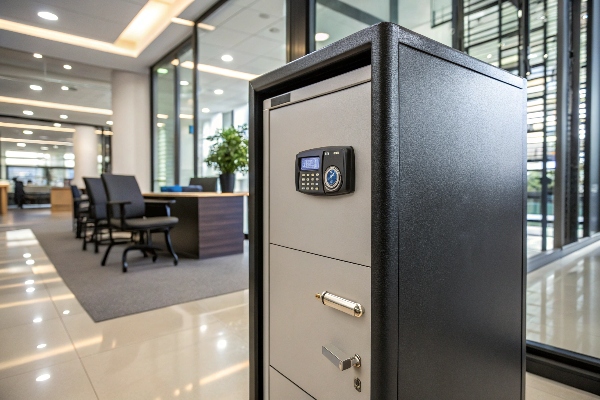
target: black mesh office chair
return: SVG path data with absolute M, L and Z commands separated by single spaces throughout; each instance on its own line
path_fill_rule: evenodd
M 156 248 L 152 244 L 152 233 L 161 232 L 165 233 L 165 241 L 169 251 L 174 259 L 174 264 L 178 265 L 178 258 L 171 245 L 170 230 L 178 223 L 178 218 L 170 216 L 170 205 L 175 201 L 151 200 L 144 199 L 138 184 L 134 176 L 102 174 L 102 180 L 107 194 L 107 212 L 110 242 L 102 261 L 102 266 L 104 266 L 111 248 L 116 244 L 126 243 L 115 239 L 112 233 L 116 230 L 138 234 L 134 244 L 125 249 L 122 256 L 123 272 L 127 272 L 128 263 L 126 259 L 127 253 L 131 250 L 140 250 L 146 256 L 148 252 L 153 255 L 153 262 L 157 260 Z M 146 216 L 148 215 L 162 215 L 160 216 Z
M 102 230 L 106 230 L 108 227 L 107 214 L 107 199 L 105 189 L 101 178 L 83 178 L 85 184 L 89 202 L 88 218 L 83 227 L 83 250 L 87 250 L 87 244 L 93 242 L 95 253 L 99 252 L 99 246 L 102 242 L 101 236 Z M 88 227 L 93 229 L 90 236 L 87 235 Z
M 74 228 L 76 232 L 76 238 L 81 238 L 82 228 L 88 216 L 89 206 L 88 200 L 86 196 L 83 196 L 79 188 L 75 185 L 70 185 L 71 190 L 73 199 L 73 220 Z
M 217 182 L 218 178 L 214 177 L 205 177 L 203 178 L 190 178 L 190 182 L 189 185 L 191 186 L 195 186 L 197 185 L 202 186 L 202 191 L 205 192 L 216 192 L 217 190 Z

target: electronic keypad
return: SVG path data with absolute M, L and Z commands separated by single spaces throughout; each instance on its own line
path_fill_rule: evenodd
M 296 174 L 296 191 L 306 194 L 315 195 L 340 195 L 352 193 L 355 189 L 354 156 L 354 151 L 352 147 L 348 146 L 336 146 L 332 147 L 326 147 L 302 151 L 296 155 L 295 176 Z

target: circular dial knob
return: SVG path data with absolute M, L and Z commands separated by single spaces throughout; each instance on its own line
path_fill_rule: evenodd
M 333 166 L 329 166 L 325 171 L 324 176 L 324 184 L 325 188 L 329 191 L 335 191 L 339 189 L 341 185 L 341 172 L 337 167 Z

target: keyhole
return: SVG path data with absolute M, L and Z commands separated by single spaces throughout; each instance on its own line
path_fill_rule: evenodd
M 355 378 L 354 381 L 354 388 L 359 392 L 361 392 L 361 382 L 359 378 Z

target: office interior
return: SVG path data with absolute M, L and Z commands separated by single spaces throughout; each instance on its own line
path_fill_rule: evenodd
M 68 2 L 11 0 L 0 3 L 0 212 L 0 399 L 155 399 L 188 398 L 227 399 L 267 398 L 268 394 L 253 392 L 250 347 L 251 314 L 248 269 L 252 170 L 241 169 L 234 174 L 233 193 L 226 193 L 218 178 L 222 171 L 207 163 L 217 132 L 233 127 L 248 139 L 250 119 L 249 81 L 380 22 L 391 22 L 527 80 L 526 239 L 523 252 L 526 259 L 526 399 L 600 399 L 600 220 L 600 0 L 218 0 Z M 92 226 L 74 215 L 81 199 L 88 201 L 84 178 L 100 178 L 102 174 L 134 176 L 144 198 L 165 201 L 178 221 L 171 229 L 171 238 L 180 262 L 175 266 L 161 234 L 151 234 L 160 250 L 154 263 L 152 252 L 129 252 L 127 273 L 122 272 L 123 245 L 115 246 L 103 268 L 101 262 L 108 245 L 107 233 L 101 234 L 96 253 Z M 213 178 L 216 189 L 195 191 L 194 178 Z M 203 223 L 214 236 L 194 238 L 184 230 L 193 225 L 196 236 Z M 143 234 L 129 232 L 118 239 L 144 238 Z M 80 188 L 82 198 L 74 198 L 71 185 Z

